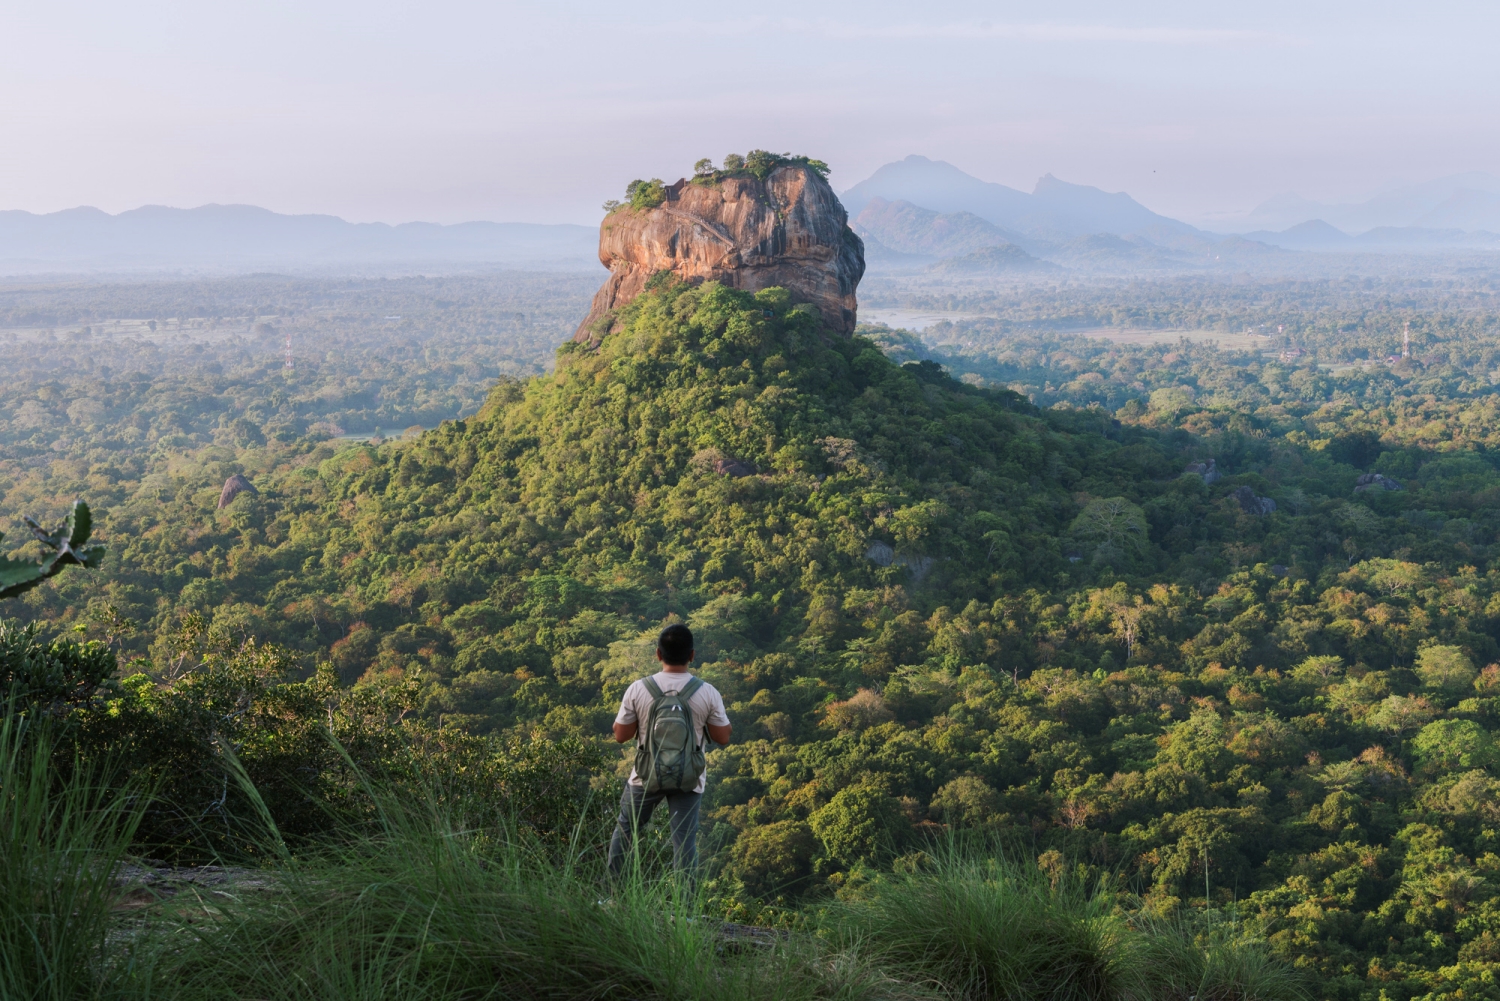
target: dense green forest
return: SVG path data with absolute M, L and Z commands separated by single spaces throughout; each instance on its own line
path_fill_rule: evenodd
M 1500 954 L 1500 574 L 1492 369 L 1500 331 L 1487 286 L 1364 288 L 1354 278 L 1318 289 L 1198 283 L 1195 305 L 1179 280 L 1074 289 L 1039 283 L 980 318 L 913 333 L 869 326 L 853 339 L 832 338 L 778 290 L 751 294 L 656 281 L 595 353 L 566 343 L 545 375 L 521 353 L 473 414 L 466 389 L 447 390 L 438 428 L 378 444 L 332 438 L 316 421 L 380 412 L 317 387 L 388 380 L 411 416 L 428 386 L 491 384 L 498 371 L 464 368 L 466 343 L 410 339 L 409 363 L 359 379 L 358 330 L 285 389 L 268 309 L 240 311 L 242 370 L 200 395 L 202 420 L 154 432 L 172 374 L 145 372 L 139 396 L 58 348 L 4 390 L 6 509 L 56 516 L 75 493 L 95 503 L 107 555 L 100 571 L 71 571 L 9 603 L 8 649 L 25 649 L 31 697 L 78 721 L 77 739 L 118 748 L 167 790 L 144 830 L 185 852 L 253 851 L 249 808 L 209 766 L 227 736 L 287 838 L 313 837 L 326 816 L 367 817 L 351 790 L 350 762 L 414 783 L 437 767 L 457 801 L 502 788 L 542 837 L 560 838 L 606 809 L 627 764 L 602 740 L 621 690 L 649 669 L 652 638 L 665 621 L 687 621 L 699 637 L 701 672 L 725 693 L 737 739 L 714 753 L 706 813 L 716 860 L 708 890 L 718 912 L 769 923 L 825 901 L 854 906 L 934 862 L 945 837 L 989 836 L 1051 878 L 1091 881 L 1139 919 L 1220 919 L 1316 977 L 1319 996 L 1378 999 L 1499 997 L 1493 973 Z M 1069 334 L 1068 326 L 1285 326 L 1261 354 L 1196 344 L 1118 345 Z M 100 421 L 74 420 L 61 401 L 108 397 Z M 237 472 L 257 487 L 218 509 L 224 479 Z M 1413 357 L 1386 364 L 1410 321 Z M 327 725 L 352 754 L 343 759 L 314 732 Z M 31 401 L 54 423 L 17 424 Z M 155 437 L 116 451 L 130 426 Z
M 531 375 L 551 365 L 553 351 L 587 303 L 594 279 L 578 275 L 503 273 L 494 275 L 376 280 L 329 280 L 270 275 L 218 280 L 0 284 L 0 345 L 8 361 L 0 372 L 0 509 L 60 513 L 74 496 L 86 496 L 98 506 L 118 503 L 140 489 L 141 479 L 177 456 L 211 444 L 233 451 L 263 444 L 345 436 L 396 435 L 477 411 L 497 377 Z M 283 369 L 287 336 L 292 340 L 293 370 Z

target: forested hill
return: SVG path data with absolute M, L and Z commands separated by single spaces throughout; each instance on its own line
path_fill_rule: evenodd
M 880 636 L 880 620 L 906 611 L 909 590 L 964 605 L 1070 568 L 1061 541 L 1076 507 L 1061 480 L 1080 464 L 1101 472 L 1082 487 L 1117 496 L 1141 470 L 1090 461 L 1105 438 L 1056 432 L 1014 393 L 980 390 L 952 381 L 933 364 L 896 367 L 870 342 L 828 335 L 811 307 L 793 307 L 779 289 L 750 296 L 716 286 L 697 288 L 662 286 L 630 308 L 628 327 L 595 351 L 565 346 L 555 375 L 498 385 L 483 412 L 394 448 L 355 448 L 281 478 L 242 514 L 283 573 L 224 574 L 222 600 L 284 608 L 302 601 L 340 603 L 358 593 L 360 625 L 334 647 L 334 657 L 355 676 L 370 663 L 400 669 L 410 662 L 390 655 L 393 638 L 405 639 L 451 687 L 436 695 L 498 727 L 529 719 L 548 704 L 579 701 L 597 711 L 600 679 L 623 684 L 647 666 L 646 651 L 610 645 L 654 633 L 666 616 L 688 617 L 705 635 L 712 661 L 777 672 L 815 704 L 850 684 L 879 684 L 896 662 L 876 668 L 844 648 L 858 635 Z M 1145 559 L 1144 524 L 1122 523 L 1120 565 Z M 513 696 L 517 674 L 539 679 Z M 149 527 L 142 525 L 142 547 L 154 546 Z
M 868 339 L 827 334 L 814 311 L 773 288 L 754 294 L 660 278 L 627 307 L 597 350 L 566 344 L 553 374 L 499 384 L 478 416 L 380 446 L 303 440 L 169 457 L 103 518 L 110 560 L 100 576 L 71 575 L 26 595 L 28 616 L 81 627 L 131 653 L 150 678 L 105 686 L 109 714 L 152 713 L 196 682 L 180 671 L 197 630 L 279 644 L 289 653 L 221 681 L 267 708 L 243 716 L 245 763 L 258 776 L 283 768 L 300 710 L 323 714 L 332 672 L 278 700 L 269 665 L 325 663 L 372 700 L 382 691 L 430 729 L 531 741 L 601 741 L 622 688 L 649 670 L 652 638 L 665 620 L 685 619 L 699 634 L 701 672 L 726 693 L 737 740 L 714 754 L 707 840 L 721 847 L 712 891 L 727 909 L 857 889 L 946 829 L 982 828 L 1018 838 L 1048 864 L 1116 874 L 1144 907 L 1163 913 L 1212 905 L 1320 975 L 1329 995 L 1407 997 L 1460 989 L 1487 976 L 1500 930 L 1500 754 L 1489 736 L 1500 720 L 1499 647 L 1490 469 L 1477 451 L 1435 459 L 1423 443 L 1394 448 L 1374 434 L 1267 436 L 1240 415 L 1194 411 L 1191 399 L 1152 394 L 1150 407 L 1038 411 L 1017 394 L 955 382 L 931 362 L 895 365 Z M 215 510 L 224 476 L 243 471 L 259 489 Z

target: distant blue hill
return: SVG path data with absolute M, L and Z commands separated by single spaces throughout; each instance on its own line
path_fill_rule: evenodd
M 281 267 L 333 268 L 355 266 L 481 266 L 524 267 L 544 270 L 597 268 L 597 230 L 586 226 L 480 222 L 446 225 L 416 222 L 392 226 L 384 223 L 351 223 L 330 215 L 287 215 L 245 205 L 207 205 L 191 209 L 149 206 L 112 215 L 88 206 L 47 214 L 0 210 L 0 272 L 84 269 L 181 269 L 215 271 Z
M 1380 252 L 1466 247 L 1490 249 L 1500 245 L 1500 236 L 1488 231 L 1470 231 L 1409 226 L 1388 226 L 1376 227 L 1358 235 L 1350 235 L 1321 219 L 1313 219 L 1278 232 L 1263 230 L 1244 234 L 1245 239 L 1289 250 L 1313 251 Z
M 1259 231 L 1244 234 L 1244 238 L 1292 250 L 1342 250 L 1353 249 L 1356 239 L 1319 218 L 1292 226 L 1281 232 Z

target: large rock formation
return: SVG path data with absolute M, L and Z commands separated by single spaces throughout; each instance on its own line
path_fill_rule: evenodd
M 738 289 L 754 291 L 776 285 L 788 289 L 794 301 L 816 305 L 828 327 L 846 334 L 854 332 L 857 308 L 856 289 L 865 269 L 863 241 L 848 227 L 846 212 L 825 179 L 811 167 L 796 164 L 777 167 L 763 180 L 742 174 L 708 182 L 681 180 L 665 188 L 667 198 L 654 209 L 617 208 L 601 224 L 599 257 L 612 274 L 593 299 L 591 311 L 574 336 L 576 341 L 597 342 L 609 329 L 614 311 L 638 296 L 651 274 L 665 270 L 693 282 L 713 280 Z
M 246 477 L 239 473 L 235 473 L 226 479 L 217 507 L 221 509 L 225 508 L 238 496 L 242 493 L 247 493 L 257 496 L 259 492 Z

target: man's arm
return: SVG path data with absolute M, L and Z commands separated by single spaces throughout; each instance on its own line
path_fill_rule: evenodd
M 614 739 L 619 743 L 625 743 L 637 735 L 639 724 L 639 719 L 633 695 L 639 682 L 633 682 L 622 695 L 621 704 L 613 726 Z
M 729 744 L 731 733 L 731 722 L 726 712 L 722 697 L 716 689 L 710 689 L 712 696 L 712 704 L 705 724 L 705 728 L 710 738 L 717 744 L 722 746 Z

